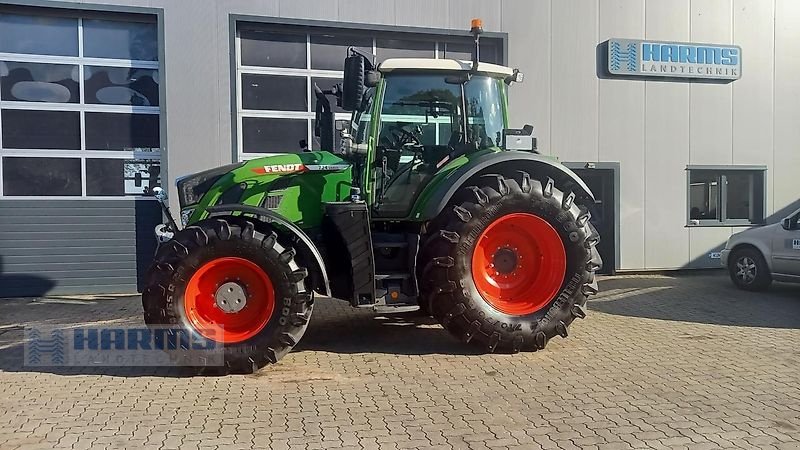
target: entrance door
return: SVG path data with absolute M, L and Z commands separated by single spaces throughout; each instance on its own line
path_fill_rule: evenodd
M 595 196 L 595 205 L 590 211 L 592 215 L 590 221 L 600 234 L 601 238 L 597 248 L 603 260 L 603 266 L 599 273 L 606 274 L 614 274 L 616 265 L 615 255 L 616 251 L 615 201 L 614 182 L 615 173 L 614 169 L 595 168 L 591 169 L 583 168 L 572 169 L 587 185 Z

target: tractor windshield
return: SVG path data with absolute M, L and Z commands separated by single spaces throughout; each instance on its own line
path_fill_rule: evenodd
M 381 127 L 379 145 L 402 147 L 403 142 L 397 142 L 397 136 L 411 139 L 410 133 L 424 146 L 455 146 L 461 143 L 475 143 L 478 149 L 499 146 L 504 126 L 501 93 L 498 80 L 487 76 L 475 75 L 463 84 L 459 82 L 460 75 L 414 74 L 393 74 L 386 77 L 386 83 L 381 114 Z M 466 138 L 464 134 L 463 120 L 467 120 Z
M 482 75 L 467 77 L 467 73 L 387 74 L 380 112 L 380 120 L 374 165 L 377 195 L 376 212 L 383 217 L 400 217 L 406 214 L 432 175 L 457 153 L 500 146 L 504 125 L 502 80 Z

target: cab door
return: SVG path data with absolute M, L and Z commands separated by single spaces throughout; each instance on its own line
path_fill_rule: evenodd
M 800 276 L 800 212 L 796 212 L 793 216 L 784 221 L 784 226 L 778 229 L 773 237 L 772 246 L 772 268 L 773 274 L 796 276 Z

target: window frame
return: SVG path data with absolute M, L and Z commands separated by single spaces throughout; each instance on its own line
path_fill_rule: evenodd
M 687 165 L 686 170 L 686 227 L 747 227 L 757 225 L 762 225 L 766 223 L 767 187 L 767 166 L 763 165 Z M 733 172 L 748 173 L 760 175 L 762 190 L 760 220 L 754 221 L 747 219 L 728 219 L 727 214 L 727 202 L 728 198 L 727 175 Z M 717 206 L 719 213 L 719 219 L 691 219 L 691 176 L 693 171 L 701 171 L 712 172 L 720 180 L 717 196 Z
M 313 126 L 314 112 L 311 106 L 313 102 L 312 78 L 324 78 L 343 79 L 343 70 L 312 69 L 311 58 L 311 36 L 318 33 L 334 33 L 363 34 L 372 41 L 372 54 L 377 56 L 377 43 L 378 39 L 423 40 L 427 38 L 434 40 L 434 59 L 444 58 L 445 42 L 472 37 L 468 31 L 435 29 L 431 28 L 352 23 L 333 23 L 325 21 L 230 14 L 229 29 L 232 50 L 231 63 L 232 153 L 233 161 L 241 161 L 284 153 L 264 152 L 255 153 L 243 151 L 243 141 L 242 118 L 247 117 L 300 119 L 307 119 L 307 131 L 305 139 L 310 150 L 314 148 Z M 290 68 L 251 66 L 241 64 L 241 48 L 240 30 L 248 27 L 263 27 L 275 32 L 304 33 L 306 38 L 306 68 Z M 248 73 L 270 75 L 278 75 L 306 77 L 306 87 L 308 102 L 307 111 L 249 110 L 242 109 L 242 95 L 241 76 Z M 506 63 L 508 51 L 508 33 L 484 32 L 483 38 L 497 40 L 502 65 Z M 335 120 L 351 120 L 352 112 L 336 112 Z
M 153 201 L 154 197 L 137 194 L 131 195 L 87 195 L 86 163 L 90 159 L 109 159 L 158 161 L 161 168 L 160 178 L 162 186 L 168 178 L 165 159 L 166 137 L 165 123 L 166 105 L 164 75 L 163 8 L 118 7 L 110 6 L 101 10 L 89 4 L 66 8 L 10 5 L 0 9 L 1 13 L 35 16 L 50 16 L 76 18 L 78 23 L 78 56 L 47 55 L 0 52 L 0 60 L 20 62 L 54 64 L 69 64 L 78 66 L 79 90 L 79 103 L 67 103 L 8 101 L 0 100 L 0 110 L 74 111 L 80 113 L 80 149 L 71 150 L 49 149 L 27 149 L 5 148 L 2 143 L 2 123 L 0 123 L 0 200 L 73 200 L 80 199 L 103 200 L 140 200 Z M 69 196 L 6 196 L 3 191 L 3 157 L 58 158 L 79 158 L 81 163 L 81 195 Z M 159 72 L 159 106 L 137 106 L 85 103 L 85 66 L 152 69 Z M 84 57 L 83 20 L 101 20 L 150 23 L 156 27 L 158 60 L 153 61 L 92 57 Z M 86 150 L 85 116 L 87 112 L 142 114 L 154 114 L 159 116 L 158 125 L 160 137 L 158 151 L 115 150 Z

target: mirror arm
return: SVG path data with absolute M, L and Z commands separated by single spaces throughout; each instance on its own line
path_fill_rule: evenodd
M 354 47 L 350 46 L 348 49 L 348 54 L 353 55 L 358 55 L 364 58 L 365 62 L 365 72 L 367 71 L 374 70 L 375 66 L 374 61 L 375 55 L 369 54 L 358 49 Z

